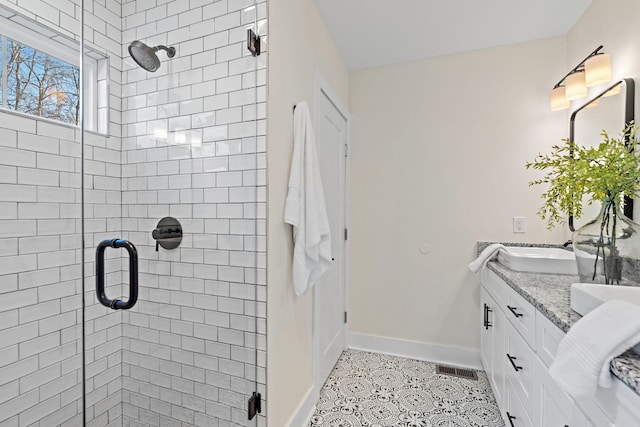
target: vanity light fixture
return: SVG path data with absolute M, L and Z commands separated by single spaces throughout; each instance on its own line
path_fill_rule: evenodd
M 611 59 L 609 54 L 600 53 L 590 57 L 584 64 L 585 74 L 585 79 L 587 87 L 591 87 L 610 82 L 611 80 Z
M 552 89 L 550 103 L 551 101 L 551 111 L 557 111 L 564 110 L 570 106 L 570 102 L 566 95 L 566 86 L 559 86 Z
M 588 94 L 587 88 L 605 83 L 611 80 L 611 64 L 610 55 L 602 53 L 603 46 L 601 45 L 590 54 L 561 79 L 553 88 L 551 94 L 551 107 L 552 111 L 557 111 L 565 109 L 569 107 L 570 101 L 582 98 Z
M 567 76 L 565 79 L 566 91 L 566 98 L 571 101 L 572 100 L 576 100 L 582 98 L 586 96 L 588 91 L 585 79 L 585 71 L 575 71 Z

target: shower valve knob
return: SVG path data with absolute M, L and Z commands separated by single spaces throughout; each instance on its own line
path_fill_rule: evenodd
M 156 251 L 158 251 L 160 246 L 166 249 L 175 249 L 180 245 L 183 235 L 182 227 L 177 219 L 170 217 L 166 217 L 159 221 L 156 228 L 152 232 L 152 237 L 156 242 Z

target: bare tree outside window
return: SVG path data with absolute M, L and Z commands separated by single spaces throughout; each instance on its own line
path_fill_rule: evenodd
M 6 104 L 9 109 L 33 115 L 77 125 L 79 124 L 79 97 L 80 81 L 79 68 L 52 56 L 10 39 L 6 39 L 7 59 L 6 69 L 7 77 L 7 85 Z

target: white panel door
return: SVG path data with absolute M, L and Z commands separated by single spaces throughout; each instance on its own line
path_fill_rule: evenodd
M 322 90 L 319 98 L 317 105 L 317 153 L 325 196 L 328 216 L 331 231 L 333 264 L 314 286 L 314 317 L 315 363 L 316 382 L 319 386 L 325 381 L 346 345 L 345 308 L 345 241 L 344 237 L 345 221 L 345 158 L 347 138 L 347 120 Z

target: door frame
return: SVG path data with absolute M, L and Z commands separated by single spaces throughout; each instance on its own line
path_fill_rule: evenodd
M 320 112 L 319 108 L 321 96 L 326 96 L 329 101 L 333 104 L 341 115 L 345 118 L 346 126 L 345 142 L 346 146 L 347 154 L 344 158 L 344 186 L 343 199 L 341 202 L 345 229 L 349 229 L 349 214 L 350 178 L 351 127 L 351 117 L 347 108 L 333 90 L 318 69 L 315 73 L 314 104 L 314 117 L 316 142 L 318 139 L 318 135 Z M 316 332 L 318 325 L 318 317 L 319 309 L 314 286 L 313 311 L 313 360 L 314 396 L 318 399 L 320 390 L 327 378 L 321 378 L 319 361 L 320 355 L 320 349 L 319 336 Z M 349 255 L 349 239 L 342 241 L 344 245 L 343 252 L 344 259 L 343 266 L 343 273 L 344 292 L 343 299 L 345 312 L 349 306 L 348 295 Z M 348 347 L 348 337 L 347 335 L 349 318 L 347 323 L 343 323 L 344 341 L 345 350 Z

